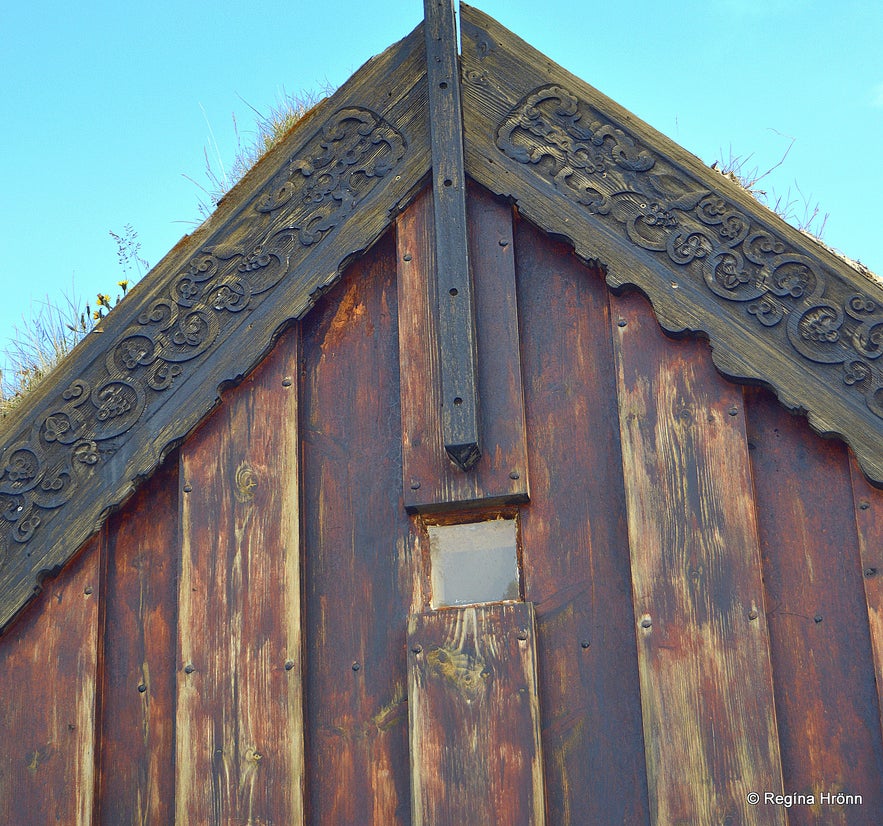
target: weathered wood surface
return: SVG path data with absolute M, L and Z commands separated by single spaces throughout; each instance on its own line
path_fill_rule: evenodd
M 748 793 L 782 792 L 782 776 L 752 485 L 740 389 L 722 379 L 711 366 L 707 345 L 695 340 L 676 342 L 665 339 L 644 297 L 633 294 L 611 301 L 635 614 L 637 627 L 644 734 L 652 818 L 655 824 L 785 824 L 783 807 L 749 804 Z
M 33 596 L 39 572 L 60 567 L 99 526 L 105 513 L 128 498 L 136 482 L 153 472 L 168 449 L 187 435 L 218 402 L 218 387 L 249 372 L 269 350 L 275 335 L 286 320 L 302 316 L 352 256 L 372 245 L 420 185 L 430 168 L 423 26 L 367 64 L 327 100 L 321 103 L 225 197 L 217 212 L 192 235 L 178 244 L 101 324 L 18 408 L 5 423 L 0 452 L 0 546 L 0 628 Z
M 520 356 L 511 209 L 475 186 L 470 186 L 467 204 L 477 326 L 478 386 L 481 398 L 480 427 L 487 450 L 467 474 L 458 471 L 447 458 L 442 440 L 440 377 L 436 339 L 433 206 L 430 191 L 425 191 L 397 220 L 397 249 L 404 498 L 408 509 L 430 510 L 472 503 L 498 504 L 525 501 L 529 490 L 526 439 Z
M 7 824 L 41 824 L 56 823 L 92 826 L 95 809 L 95 727 L 98 656 L 98 621 L 100 574 L 99 537 L 94 537 L 59 576 L 46 581 L 42 594 L 0 640 L 0 822 Z
M 536 667 L 536 636 L 533 607 L 530 603 L 505 603 L 442 610 L 411 616 L 408 628 L 409 667 L 408 698 L 411 749 L 412 815 L 413 826 L 434 826 L 438 824 L 480 823 L 487 826 L 540 826 L 545 823 L 545 814 Z
M 181 557 L 178 590 L 178 663 L 176 733 L 176 822 L 196 824 L 304 823 L 304 778 L 303 677 L 299 535 L 298 329 L 285 333 L 267 359 L 181 448 Z
M 305 701 L 308 726 L 309 810 L 314 823 L 390 825 L 408 823 L 410 808 L 407 719 L 406 628 L 412 585 L 407 539 L 409 531 L 401 494 L 401 426 L 398 377 L 395 240 L 390 233 L 354 265 L 304 322 L 302 384 L 303 510 L 307 632 Z
M 808 411 L 809 422 L 821 434 L 840 434 L 854 449 L 865 472 L 883 486 L 883 405 L 880 400 L 883 373 L 873 332 L 883 316 L 883 288 L 781 220 L 742 189 L 478 11 L 463 5 L 461 14 L 464 135 L 467 174 L 496 193 L 514 198 L 520 212 L 549 233 L 569 239 L 581 259 L 602 261 L 610 286 L 636 285 L 649 296 L 663 327 L 670 331 L 702 330 L 714 344 L 714 362 L 724 374 L 773 385 L 785 406 Z
M 883 492 L 871 486 L 861 472 L 855 460 L 851 455 L 850 464 L 857 532 L 874 661 L 878 706 L 881 717 L 881 728 L 883 728 Z
M 445 452 L 461 471 L 470 469 L 481 456 L 481 445 L 474 299 L 467 238 L 466 185 L 463 148 L 457 32 L 453 0 L 424 0 L 427 67 L 435 237 L 435 309 L 437 320 L 435 345 L 438 349 L 441 385 L 441 419 Z
M 842 444 L 818 439 L 802 420 L 785 412 L 765 390 L 746 391 L 747 424 L 758 507 L 758 524 L 763 556 L 763 567 L 785 788 L 802 794 L 827 792 L 863 795 L 862 806 L 792 807 L 789 811 L 789 826 L 808 824 L 879 824 L 883 805 L 883 753 L 868 615 L 847 452 Z
M 530 505 L 521 509 L 520 527 L 524 597 L 535 604 L 539 639 L 538 674 L 549 823 L 561 825 L 649 823 L 649 817 L 626 519 L 607 290 L 601 273 L 581 265 L 564 244 L 553 242 L 527 222 L 517 223 L 515 240 L 523 372 L 533 494 Z
M 109 518 L 101 537 L 105 582 L 103 590 L 102 656 L 99 776 L 99 823 L 114 826 L 121 824 L 165 824 L 174 822 L 175 756 L 175 713 L 177 629 L 178 496 L 178 456 L 175 452 L 119 513 Z

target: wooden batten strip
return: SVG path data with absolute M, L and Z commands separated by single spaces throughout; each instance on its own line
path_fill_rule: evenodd
M 472 280 L 469 261 L 466 213 L 466 184 L 463 145 L 457 34 L 453 0 L 424 0 L 428 99 L 429 103 L 435 235 L 435 259 L 437 334 L 441 384 L 441 418 L 445 451 L 461 472 L 470 469 L 481 456 L 481 442 L 476 360 L 476 335 Z
M 781 792 L 782 779 L 760 559 L 741 391 L 715 373 L 705 344 L 695 341 L 672 342 L 664 337 L 644 297 L 633 294 L 611 303 L 639 665 L 651 817 L 655 824 L 690 823 L 784 824 L 783 807 L 749 804 L 748 793 Z
M 529 602 L 475 606 L 411 615 L 408 628 L 409 670 L 408 696 L 411 751 L 412 823 L 417 826 L 445 823 L 471 823 L 489 826 L 541 826 L 545 821 L 545 813 L 536 666 L 536 638 L 533 607 Z
M 455 468 L 446 455 L 441 435 L 442 391 L 436 337 L 433 203 L 430 191 L 425 190 L 397 221 L 397 250 L 404 504 L 410 510 L 432 510 L 448 506 L 474 504 L 494 505 L 526 501 L 529 491 L 526 434 L 515 283 L 514 247 L 511 209 L 475 185 L 469 187 L 468 211 L 477 322 L 478 384 L 481 397 L 480 425 L 487 450 L 466 475 Z
M 882 731 L 883 727 L 883 491 L 872 487 L 862 473 L 855 459 L 851 455 L 850 464 L 857 529 L 874 662 L 875 680 Z
M 303 669 L 299 540 L 298 405 L 298 330 L 288 332 L 258 370 L 228 397 L 212 417 L 181 449 L 181 558 L 178 597 L 179 612 L 176 735 L 176 822 L 196 824 L 227 822 L 304 823 L 304 739 L 302 689 Z

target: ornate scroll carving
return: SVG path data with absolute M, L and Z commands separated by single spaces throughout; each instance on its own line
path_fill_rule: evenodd
M 62 507 L 87 478 L 99 471 L 154 404 L 162 404 L 168 389 L 195 371 L 240 315 L 252 311 L 295 266 L 363 201 L 382 178 L 395 169 L 406 153 L 404 137 L 380 116 L 366 109 L 351 107 L 338 110 L 260 191 L 250 205 L 217 231 L 206 246 L 137 313 L 101 362 L 93 365 L 88 374 L 72 382 L 39 412 L 29 430 L 19 434 L 0 455 L 0 569 L 14 544 L 25 544 L 36 534 L 49 513 Z
M 497 128 L 496 147 L 515 162 L 531 165 L 564 196 L 588 212 L 619 225 L 631 243 L 684 269 L 694 280 L 717 298 L 740 305 L 744 313 L 764 330 L 785 330 L 780 338 L 803 358 L 822 365 L 840 365 L 839 380 L 851 391 L 861 393 L 869 410 L 883 419 L 883 375 L 878 360 L 883 352 L 883 305 L 865 293 L 832 289 L 839 279 L 818 261 L 792 248 L 775 232 L 757 222 L 695 178 L 654 153 L 621 127 L 559 85 L 537 87 L 514 108 Z

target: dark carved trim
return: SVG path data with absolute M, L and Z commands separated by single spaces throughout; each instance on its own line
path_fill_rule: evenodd
M 119 503 L 158 464 L 165 448 L 183 438 L 216 403 L 219 384 L 245 374 L 271 346 L 274 333 L 286 320 L 301 316 L 349 257 L 373 244 L 430 169 L 425 98 L 422 92 L 425 64 L 422 28 L 365 66 L 310 119 L 305 120 L 286 140 L 286 144 L 259 164 L 200 232 L 165 259 L 60 369 L 57 380 L 23 401 L 0 448 L 0 628 L 26 602 L 42 572 L 54 570 L 67 560 L 96 527 L 102 514 Z
M 877 416 L 883 418 L 883 374 L 877 361 L 883 352 L 883 304 L 865 291 L 849 290 L 830 299 L 829 283 L 839 277 L 819 261 L 790 245 L 777 233 L 660 156 L 573 93 L 553 84 L 534 90 L 515 107 L 497 129 L 496 144 L 500 151 L 521 164 L 530 164 L 564 196 L 580 205 L 586 212 L 617 224 L 631 243 L 662 258 L 667 266 L 683 268 L 696 283 L 702 283 L 718 298 L 743 305 L 744 319 L 770 329 L 785 321 L 786 339 L 798 356 L 823 365 L 843 365 L 839 375 L 845 391 L 861 394 L 866 405 Z
M 461 19 L 463 38 L 463 84 L 467 173 L 494 192 L 512 197 L 523 214 L 547 232 L 570 239 L 579 255 L 604 263 L 611 287 L 636 286 L 649 296 L 662 326 L 670 332 L 701 331 L 711 340 L 715 363 L 727 375 L 772 386 L 786 406 L 807 412 L 810 422 L 820 433 L 841 435 L 853 448 L 867 475 L 880 485 L 883 478 L 883 287 L 798 233 L 747 194 L 596 91 L 551 62 L 485 15 L 464 6 Z

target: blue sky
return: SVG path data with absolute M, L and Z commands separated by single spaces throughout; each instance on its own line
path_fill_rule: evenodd
M 33 4 L 4 3 L 0 12 L 0 102 L 5 116 L 0 143 L 3 170 L 0 191 L 0 285 L 0 339 L 36 301 L 78 296 L 84 301 L 114 289 L 121 274 L 111 233 L 131 224 L 139 234 L 142 254 L 152 265 L 200 221 L 198 187 L 184 176 L 205 183 L 205 151 L 217 173 L 231 164 L 238 139 L 250 141 L 256 110 L 267 111 L 285 94 L 339 85 L 367 59 L 408 33 L 422 18 L 421 0 L 373 0 L 369 2 L 163 2 L 128 4 L 90 0 L 79 3 L 35 0 Z M 687 0 L 674 4 L 636 0 L 624 4 L 554 0 L 475 0 L 476 5 L 555 60 L 709 163 L 734 156 L 746 157 L 745 169 L 764 171 L 778 162 L 794 138 L 786 161 L 758 186 L 794 202 L 793 211 L 803 217 L 805 201 L 829 214 L 823 240 L 883 275 L 883 213 L 878 192 L 883 182 L 883 6 L 880 0 L 799 1 L 795 0 Z

